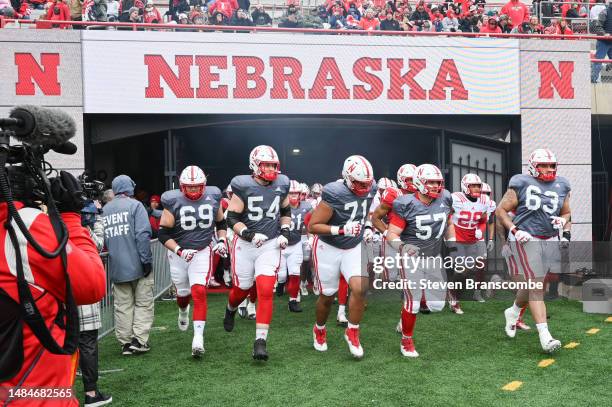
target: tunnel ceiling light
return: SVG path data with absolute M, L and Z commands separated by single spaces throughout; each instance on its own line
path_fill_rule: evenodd
M 292 152 L 295 154 L 298 154 L 302 151 L 298 148 L 293 148 Z

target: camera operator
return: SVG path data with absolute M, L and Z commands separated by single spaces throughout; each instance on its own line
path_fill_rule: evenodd
M 69 396 L 55 401 L 57 406 L 77 406 L 78 402 L 72 391 L 76 371 L 77 353 L 66 354 L 71 347 L 64 344 L 64 354 L 48 351 L 48 344 L 55 341 L 55 346 L 71 340 L 76 331 L 71 326 L 74 304 L 81 305 L 97 303 L 105 294 L 105 272 L 96 247 L 87 231 L 81 224 L 82 191 L 79 183 L 71 174 L 61 171 L 59 177 L 51 181 L 51 191 L 68 233 L 68 241 L 63 254 L 52 258 L 45 257 L 31 243 L 17 225 L 14 214 L 9 215 L 9 205 L 4 194 L 0 207 L 0 236 L 5 248 L 0 259 L 0 360 L 0 388 L 4 388 L 9 406 L 29 406 L 44 405 L 50 401 L 43 398 L 22 398 L 15 396 L 15 389 L 27 390 L 40 387 L 71 390 Z M 54 220 L 35 207 L 26 207 L 19 197 L 9 200 L 14 204 L 29 233 L 45 251 L 55 251 L 58 245 Z M 25 302 L 23 288 L 18 287 L 19 276 L 24 277 L 29 291 L 48 331 L 49 337 L 45 337 L 45 345 L 39 337 L 40 329 L 34 330 L 35 323 L 25 318 L 21 303 Z M 16 238 L 20 250 L 15 251 L 12 245 Z M 10 215 L 12 220 L 10 230 L 6 223 Z M 65 279 L 69 275 L 70 285 Z
M 154 283 L 152 269 L 152 256 L 150 243 L 151 229 L 146 209 L 142 203 L 133 198 L 135 183 L 128 175 L 119 175 L 112 180 L 112 189 L 115 195 L 114 199 L 104 206 L 103 221 L 106 246 L 108 250 L 108 267 L 109 277 L 113 283 L 115 322 L 115 330 L 116 336 L 122 347 L 122 355 L 141 354 L 150 350 L 148 339 L 154 316 Z

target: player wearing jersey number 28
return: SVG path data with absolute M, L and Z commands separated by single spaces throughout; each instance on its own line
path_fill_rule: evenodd
M 571 188 L 567 179 L 557 175 L 557 158 L 549 149 L 537 149 L 530 155 L 528 163 L 528 175 L 520 174 L 512 177 L 506 192 L 496 211 L 496 215 L 503 226 L 509 231 L 508 240 L 511 272 L 516 280 L 529 280 L 542 282 L 548 272 L 560 272 L 560 248 L 566 248 L 570 241 L 571 213 L 569 201 Z M 543 289 L 518 290 L 513 306 L 504 311 L 506 321 L 505 332 L 512 339 L 516 334 L 516 325 L 522 307 L 528 305 L 537 327 L 542 348 L 545 352 L 553 352 L 561 347 L 561 342 L 553 338 L 548 329 Z M 516 213 L 513 219 L 509 216 L 510 212 Z
M 234 320 L 237 308 L 246 297 L 254 283 L 257 291 L 256 334 L 252 357 L 257 360 L 268 360 L 267 337 L 272 317 L 273 303 L 273 290 L 281 263 L 281 251 L 287 247 L 290 238 L 291 214 L 288 197 L 289 189 L 289 179 L 280 173 L 280 163 L 276 152 L 271 146 L 259 145 L 251 151 L 249 158 L 250 175 L 235 176 L 231 182 L 233 194 L 227 210 L 227 224 L 235 233 L 231 248 L 233 286 L 229 294 L 228 303 L 223 323 L 226 331 L 232 331 L 234 327 Z
M 226 226 L 221 205 L 222 194 L 220 189 L 214 186 L 206 186 L 206 176 L 198 166 L 188 166 L 182 172 L 179 179 L 180 190 L 171 190 L 162 194 L 161 201 L 164 208 L 160 222 L 159 240 L 167 247 L 172 280 L 177 290 L 177 304 L 179 308 L 178 326 L 181 331 L 187 331 L 189 323 L 189 309 L 191 298 L 194 304 L 193 315 L 194 336 L 192 342 L 192 357 L 199 358 L 204 352 L 204 332 L 207 314 L 207 286 L 213 274 L 213 255 L 227 256 L 226 236 Z M 214 244 L 215 226 L 219 239 Z
M 316 236 L 313 242 L 313 259 L 317 284 L 321 293 L 317 302 L 316 323 L 313 328 L 314 348 L 319 351 L 327 351 L 326 330 L 325 325 L 329 315 L 334 296 L 338 290 L 341 274 L 348 283 L 351 291 L 349 306 L 348 326 L 344 336 L 351 354 L 356 358 L 363 357 L 364 352 L 359 339 L 359 324 L 363 316 L 365 301 L 365 293 L 368 283 L 361 252 L 364 233 L 364 226 L 370 206 L 376 192 L 376 186 L 373 182 L 374 178 L 371 164 L 363 156 L 353 155 L 345 160 L 342 173 L 343 177 L 342 182 L 330 182 L 323 187 L 322 199 L 313 213 L 308 225 L 309 231 Z

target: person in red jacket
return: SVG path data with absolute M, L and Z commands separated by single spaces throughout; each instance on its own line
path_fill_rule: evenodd
M 65 4 L 63 0 L 55 0 L 52 6 L 50 6 L 46 17 L 47 20 L 62 21 L 71 21 L 71 15 L 69 7 Z M 69 27 L 69 24 L 60 24 L 55 26 L 62 29 Z
M 81 189 L 76 178 L 62 171 L 60 175 L 61 185 L 66 190 L 61 199 L 55 197 L 69 236 L 65 251 L 66 255 L 65 271 L 60 256 L 50 259 L 44 257 L 27 241 L 22 233 L 15 227 L 19 243 L 24 276 L 36 305 L 53 339 L 62 347 L 67 334 L 63 326 L 67 319 L 58 316 L 59 304 L 67 301 L 65 273 L 70 277 L 73 298 L 77 305 L 93 304 L 104 298 L 106 286 L 105 272 L 96 247 L 87 229 L 81 226 L 80 208 L 73 195 Z M 65 390 L 63 397 L 53 400 L 46 398 L 12 398 L 9 406 L 45 406 L 51 404 L 55 406 L 78 406 L 78 402 L 72 389 L 78 361 L 77 354 L 68 355 L 52 354 L 42 345 L 26 322 L 21 320 L 22 316 L 16 276 L 18 270 L 15 253 L 7 230 L 4 225 L 8 216 L 7 203 L 1 202 L 0 207 L 0 240 L 3 248 L 0 252 L 0 325 L 0 341 L 12 332 L 23 335 L 20 341 L 23 345 L 23 363 L 10 363 L 0 369 L 0 404 L 5 405 L 5 399 L 19 389 L 23 391 L 45 388 Z M 15 205 L 29 232 L 46 251 L 55 251 L 58 243 L 49 217 L 38 209 L 25 207 L 23 203 L 15 201 Z M 4 352 L 0 354 L 0 362 L 9 354 Z
M 209 9 L 209 14 L 214 16 L 215 12 L 219 12 L 226 16 L 228 20 L 233 16 L 234 11 L 238 9 L 238 5 L 237 0 L 217 0 Z
M 496 19 L 491 17 L 492 18 L 488 18 L 487 22 L 481 27 L 480 32 L 481 33 L 500 33 L 502 32 L 500 27 L 498 26 L 497 21 Z
M 380 22 L 374 15 L 374 9 L 368 8 L 365 13 L 365 15 L 359 22 L 359 28 L 363 30 L 369 31 L 374 30 L 378 30 Z
M 509 16 L 513 26 L 517 26 L 529 20 L 529 10 L 527 6 L 519 0 L 510 0 L 501 10 L 500 14 L 505 14 Z
M 153 0 L 147 0 L 144 11 L 143 16 L 143 23 L 163 23 L 162 17 L 158 9 L 154 5 Z M 153 196 L 150 201 L 153 202 Z M 158 202 L 159 204 L 159 199 Z

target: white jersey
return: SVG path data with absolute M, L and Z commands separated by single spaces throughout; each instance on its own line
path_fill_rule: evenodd
M 463 192 L 456 192 L 452 194 L 453 208 L 452 222 L 454 224 L 457 242 L 469 243 L 473 243 L 481 239 L 477 239 L 475 233 L 478 228 L 481 232 L 481 236 L 484 236 L 488 217 L 495 209 L 494 205 L 488 196 L 482 195 L 474 201 L 469 200 Z

